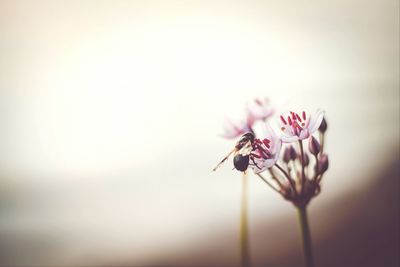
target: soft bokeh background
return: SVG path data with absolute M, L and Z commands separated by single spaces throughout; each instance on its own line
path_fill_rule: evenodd
M 322 193 L 309 207 L 317 263 L 322 266 L 399 266 L 399 2 L 394 0 L 284 1 L 161 1 L 0 1 L 0 265 L 113 265 L 234 266 L 239 264 L 237 235 L 239 212 L 241 176 L 227 164 L 215 173 L 209 172 L 232 146 L 232 142 L 220 138 L 224 117 L 236 118 L 247 101 L 257 96 L 268 96 L 277 101 L 285 100 L 288 108 L 313 111 L 320 107 L 326 110 L 329 126 L 327 145 L 331 166 L 324 180 Z M 300 266 L 301 256 L 294 208 L 252 175 L 250 181 L 250 215 L 252 263 L 262 266 Z

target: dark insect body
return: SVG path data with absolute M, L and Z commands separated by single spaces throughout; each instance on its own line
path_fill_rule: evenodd
M 235 169 L 242 172 L 246 171 L 249 165 L 250 157 L 249 155 L 244 155 L 238 154 L 233 158 L 233 162 Z

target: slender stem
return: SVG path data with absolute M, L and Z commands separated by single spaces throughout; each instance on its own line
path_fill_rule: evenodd
M 301 155 L 301 163 L 302 167 L 301 165 L 302 170 L 301 185 L 301 194 L 303 193 L 305 181 L 305 171 L 304 156 L 304 152 L 302 140 L 299 140 L 300 151 Z
M 319 135 L 320 139 L 320 142 L 321 146 L 320 144 L 321 149 L 320 150 L 321 154 L 323 154 L 325 139 L 325 135 L 324 133 L 320 133 Z
M 291 180 L 291 178 L 288 172 L 286 172 L 286 170 L 281 167 L 278 163 L 274 163 L 276 164 L 274 166 L 278 168 L 287 178 L 289 180 Z
M 273 171 L 272 168 L 269 168 L 268 171 L 269 171 L 271 175 L 273 180 L 277 181 L 276 182 L 279 186 L 282 191 L 284 191 L 285 187 L 281 182 L 276 176 Z
M 242 187 L 242 193 L 241 208 L 240 229 L 240 242 L 241 262 L 243 267 L 247 267 L 250 266 L 249 250 L 248 231 L 248 216 L 247 212 L 248 198 L 248 194 L 247 177 L 245 173 L 243 174 Z
M 297 207 L 298 213 L 298 217 L 301 231 L 302 239 L 302 244 L 304 257 L 305 265 L 307 267 L 312 267 L 316 266 L 314 264 L 312 252 L 311 236 L 308 222 L 306 206 L 299 206 L 301 207 Z
M 269 181 L 265 179 L 266 178 L 261 175 L 262 174 L 257 174 L 263 181 L 275 191 L 278 193 L 280 193 L 280 191 L 273 186 Z
M 295 183 L 291 177 L 288 172 L 287 172 L 277 163 L 276 162 L 274 166 L 278 168 L 286 177 L 289 181 L 293 190 L 295 195 L 297 195 L 297 192 Z
M 296 178 L 297 174 L 297 170 L 296 161 L 294 160 L 293 159 L 292 163 L 294 175 Z
M 315 167 L 315 172 L 313 180 L 316 181 L 318 176 L 319 168 L 319 162 L 318 155 L 314 155 L 315 157 L 316 162 Z
M 324 174 L 322 174 L 317 178 L 317 182 L 320 183 L 322 179 Z

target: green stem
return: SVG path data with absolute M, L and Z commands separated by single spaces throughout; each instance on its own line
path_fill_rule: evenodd
M 303 251 L 304 255 L 305 265 L 307 267 L 314 267 L 312 252 L 311 236 L 308 222 L 306 206 L 299 206 L 301 207 L 297 207 L 298 213 L 298 217 L 301 230 L 302 240 Z
M 240 242 L 241 262 L 243 267 L 247 267 L 250 266 L 248 236 L 248 219 L 247 221 L 248 216 L 247 211 L 248 199 L 248 195 L 247 193 L 248 189 L 247 182 L 247 178 L 246 174 L 243 175 L 242 188 L 242 193 L 241 210 L 240 231 Z

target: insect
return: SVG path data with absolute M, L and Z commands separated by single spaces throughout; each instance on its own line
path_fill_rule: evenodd
M 250 161 L 250 155 L 244 155 L 238 154 L 234 156 L 233 162 L 235 169 L 236 169 L 243 172 L 246 171 L 249 165 Z
M 255 149 L 254 145 L 256 140 L 254 134 L 250 132 L 245 134 L 244 134 L 236 144 L 233 150 L 228 153 L 213 170 L 214 171 L 215 171 L 234 153 L 234 157 L 233 161 L 235 169 L 236 169 L 243 172 L 246 171 L 250 163 L 251 159 L 256 166 L 254 159 L 252 156 L 251 152 Z

